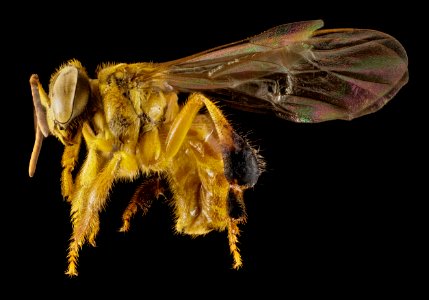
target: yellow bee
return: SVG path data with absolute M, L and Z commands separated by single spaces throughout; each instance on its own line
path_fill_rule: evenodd
M 99 213 L 104 207 L 113 183 L 117 180 L 133 181 L 141 177 L 146 178 L 135 192 L 123 215 L 123 225 L 119 230 L 128 231 L 132 216 L 140 209 L 146 214 L 152 201 L 160 196 L 168 188 L 171 192 L 177 232 L 195 236 L 205 234 L 213 230 L 227 231 L 234 268 L 240 268 L 242 261 L 238 247 L 239 224 L 247 221 L 243 194 L 245 190 L 254 186 L 264 168 L 264 160 L 247 140 L 236 133 L 213 99 L 239 109 L 271 114 L 295 122 L 320 122 L 338 119 L 348 120 L 377 111 L 391 99 L 408 80 L 407 55 L 400 43 L 391 36 L 374 30 L 362 29 L 319 29 L 324 25 L 320 19 L 282 25 L 250 38 L 167 63 L 134 63 L 103 64 L 98 68 L 95 79 L 90 78 L 80 62 L 72 59 L 60 67 L 51 77 L 48 94 L 43 88 L 36 73 L 30 77 L 36 123 L 36 137 L 29 168 L 29 176 L 34 175 L 43 138 L 54 134 L 64 145 L 61 181 L 62 195 L 70 202 L 73 228 L 68 254 L 68 275 L 77 275 L 77 261 L 80 248 L 87 242 L 94 245 L 100 222 Z M 82 164 L 77 161 L 83 140 L 88 155 Z M 179 101 L 179 94 L 188 94 L 186 102 Z M 79 166 L 76 176 L 74 171 Z

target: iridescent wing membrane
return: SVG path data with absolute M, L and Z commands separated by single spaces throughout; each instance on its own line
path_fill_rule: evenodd
M 281 25 L 254 37 L 206 51 L 183 59 L 167 63 L 165 78 L 167 83 L 178 91 L 192 92 L 199 91 L 226 102 L 229 106 L 257 112 L 274 112 L 278 117 L 297 122 L 319 122 L 337 119 L 349 120 L 376 111 L 385 105 L 408 81 L 407 56 L 403 47 L 396 39 L 379 31 L 364 29 L 345 29 L 319 30 L 323 25 L 323 21 L 315 20 Z

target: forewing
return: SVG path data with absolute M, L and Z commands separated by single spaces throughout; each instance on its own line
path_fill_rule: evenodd
M 272 28 L 256 36 L 237 42 L 218 47 L 192 56 L 181 63 L 176 65 L 176 67 L 190 68 L 209 64 L 207 63 L 215 64 L 219 63 L 223 64 L 228 62 L 237 58 L 242 58 L 252 54 L 269 51 L 271 49 L 273 49 L 287 46 L 296 42 L 305 40 L 311 36 L 318 29 L 323 27 L 323 20 L 312 20 L 310 21 L 305 21 L 285 24 Z
M 358 29 L 315 30 L 323 25 L 322 21 L 309 21 L 283 25 L 272 29 L 252 38 L 179 61 L 169 66 L 165 79 L 175 90 L 191 92 L 201 91 L 223 100 L 230 105 L 240 109 L 274 113 L 278 116 L 296 122 L 318 122 L 336 119 L 352 119 L 378 110 L 390 100 L 408 80 L 407 55 L 401 44 L 391 36 L 374 30 Z
M 262 62 L 258 61 L 258 56 L 268 53 L 277 49 L 286 49 L 287 45 L 292 45 L 300 41 L 305 40 L 313 34 L 315 30 L 323 26 L 323 20 L 313 20 L 280 25 L 264 32 L 259 35 L 237 42 L 218 47 L 186 58 L 169 63 L 169 70 L 166 78 L 170 85 L 181 91 L 213 90 L 214 89 L 228 88 L 238 85 L 237 79 L 241 81 L 243 75 L 249 79 L 254 79 L 263 75 L 267 75 L 272 73 L 278 68 L 285 69 L 282 65 L 275 66 L 275 62 Z M 257 74 L 253 72 L 255 69 Z

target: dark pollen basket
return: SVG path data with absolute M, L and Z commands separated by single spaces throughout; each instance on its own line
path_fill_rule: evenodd
M 229 182 L 237 184 L 241 186 L 252 187 L 256 184 L 261 173 L 261 169 L 256 152 L 244 139 L 235 132 L 232 133 L 233 142 L 233 146 L 223 150 L 224 166 L 224 172 L 225 176 Z

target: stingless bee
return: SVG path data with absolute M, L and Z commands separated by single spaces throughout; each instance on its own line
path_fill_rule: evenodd
M 104 207 L 113 183 L 119 179 L 131 181 L 141 177 L 147 178 L 136 190 L 123 215 L 123 224 L 119 231 L 128 231 L 132 216 L 140 209 L 146 214 L 152 201 L 162 195 L 166 189 L 171 191 L 177 232 L 197 236 L 215 230 L 227 232 L 234 268 L 240 268 L 242 262 L 238 247 L 239 224 L 246 221 L 246 212 L 243 197 L 245 190 L 254 186 L 264 168 L 263 159 L 249 143 L 235 131 L 212 99 L 238 109 L 271 114 L 290 121 L 311 123 L 339 119 L 348 120 L 378 111 L 408 82 L 407 57 L 405 50 L 397 40 L 385 33 L 366 29 L 321 29 L 324 21 L 314 20 L 281 25 L 256 36 L 173 61 L 162 63 L 103 64 L 98 68 L 96 78 L 92 79 L 78 60 L 69 60 L 52 75 L 49 86 L 49 94 L 45 92 L 36 74 L 31 75 L 30 82 L 34 105 L 36 134 L 28 175 L 34 175 L 43 138 L 53 134 L 63 145 L 61 188 L 63 197 L 71 204 L 71 216 L 73 227 L 68 253 L 68 275 L 77 275 L 77 261 L 80 248 L 87 242 L 94 245 L 100 222 L 99 213 Z M 83 140 L 87 153 L 85 160 L 79 165 L 78 159 Z M 183 105 L 177 100 L 180 93 L 188 94 L 187 101 Z

